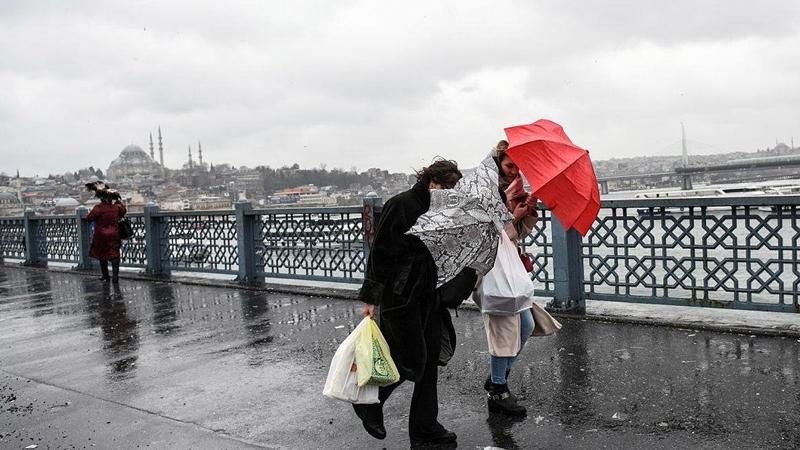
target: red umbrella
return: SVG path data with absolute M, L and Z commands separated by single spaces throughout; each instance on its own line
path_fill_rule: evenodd
M 600 197 L 596 175 L 587 151 L 573 144 L 560 125 L 545 119 L 540 119 L 532 124 L 512 127 L 504 129 L 509 143 L 508 154 L 528 180 L 533 194 L 543 201 L 566 229 L 573 227 L 583 235 L 587 233 L 598 214 L 600 206 Z

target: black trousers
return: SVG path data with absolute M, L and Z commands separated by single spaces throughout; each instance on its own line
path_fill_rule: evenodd
M 103 278 L 109 278 L 108 263 L 107 259 L 99 261 L 101 272 Z M 120 259 L 116 258 L 111 260 L 112 265 L 113 277 L 117 278 L 119 273 Z
M 438 364 L 441 347 L 441 321 L 440 314 L 448 312 L 435 308 L 429 315 L 424 331 L 426 351 L 426 362 L 421 379 L 414 383 L 414 386 L 409 415 L 409 434 L 412 439 L 423 439 L 440 435 L 444 431 L 444 427 L 438 422 L 438 393 L 437 389 L 438 375 Z M 402 379 L 395 384 L 379 388 L 379 399 L 382 406 L 396 388 L 402 384 L 404 380 Z

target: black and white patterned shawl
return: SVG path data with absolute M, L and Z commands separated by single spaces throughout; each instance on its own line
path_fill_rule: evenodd
M 466 267 L 471 267 L 481 274 L 486 274 L 494 264 L 500 232 L 512 218 L 498 191 L 498 168 L 490 153 L 478 166 L 474 172 L 461 179 L 453 189 L 432 190 L 429 210 L 418 219 L 415 224 L 408 232 L 419 237 L 429 250 L 437 266 L 437 287 L 452 279 Z

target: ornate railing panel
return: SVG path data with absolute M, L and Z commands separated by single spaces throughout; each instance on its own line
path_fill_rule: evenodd
M 533 274 L 538 295 L 557 298 L 627 301 L 789 311 L 800 311 L 800 196 L 750 197 L 603 201 L 600 217 L 582 240 L 576 233 L 562 233 L 548 211 L 541 210 L 541 219 L 522 246 L 535 257 Z M 135 231 L 134 238 L 123 243 L 122 258 L 124 265 L 147 268 L 149 273 L 167 275 L 171 271 L 237 273 L 242 281 L 259 281 L 264 278 L 284 278 L 361 283 L 365 267 L 365 241 L 373 228 L 363 226 L 372 211 L 358 207 L 336 208 L 293 208 L 254 210 L 238 205 L 235 211 L 152 212 L 129 215 Z M 27 265 L 46 265 L 47 261 L 74 262 L 86 269 L 86 242 L 89 225 L 77 216 L 35 216 L 0 219 L 0 255 L 6 259 L 23 259 Z M 156 236 L 147 241 L 156 262 L 147 260 L 146 225 Z M 32 239 L 26 256 L 25 235 Z M 237 216 L 245 221 L 237 225 Z
M 168 267 L 172 270 L 202 272 L 235 273 L 238 269 L 238 242 L 235 216 L 232 211 L 211 211 L 207 212 L 174 212 L 160 214 L 167 219 L 160 239 L 161 243 L 166 249 L 165 253 Z
M 253 211 L 258 217 L 261 226 L 256 238 L 256 244 L 264 250 L 256 255 L 263 267 L 263 272 L 258 274 L 267 277 L 338 281 L 358 283 L 362 281 L 365 267 L 364 254 L 364 229 L 361 207 L 342 208 L 288 209 Z
M 550 228 L 552 224 L 550 212 L 541 207 L 539 213 L 539 218 L 532 233 L 522 242 L 522 246 L 525 252 L 533 256 L 533 269 L 531 276 L 534 281 L 537 296 L 552 296 L 554 291 L 554 275 L 552 271 L 552 263 L 553 253 L 552 236 Z
M 23 218 L 0 218 L 0 257 L 16 259 L 25 259 L 25 245 L 24 241 L 25 225 Z
M 583 241 L 584 283 L 589 299 L 655 302 L 775 310 L 796 310 L 800 293 L 800 241 L 800 200 L 790 197 L 727 198 L 644 201 L 605 201 L 600 217 Z
M 40 222 L 38 239 L 44 245 L 41 249 L 47 256 L 47 261 L 58 262 L 78 262 L 80 258 L 79 249 L 77 219 L 75 216 L 43 216 L 36 219 Z
M 145 225 L 142 213 L 133 213 L 127 215 L 134 232 L 134 236 L 130 239 L 122 241 L 121 256 L 121 265 L 129 267 L 146 267 Z

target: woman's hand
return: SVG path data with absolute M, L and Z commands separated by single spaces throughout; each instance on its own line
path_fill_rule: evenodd
M 364 316 L 368 316 L 374 319 L 374 311 L 375 305 L 365 303 L 363 309 L 362 308 L 362 313 Z
M 529 210 L 528 215 L 534 217 L 538 217 L 538 198 L 532 195 L 528 195 L 528 196 L 525 202 Z
M 529 208 L 527 204 L 525 203 L 519 203 L 515 208 L 513 212 L 513 216 L 515 221 L 521 220 L 525 216 L 529 215 Z

